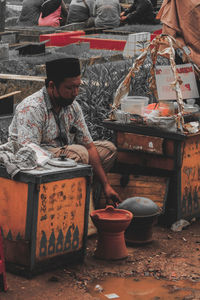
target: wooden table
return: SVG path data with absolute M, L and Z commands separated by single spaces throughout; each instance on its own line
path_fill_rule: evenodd
M 140 174 L 154 176 L 169 177 L 169 184 L 166 203 L 162 221 L 167 224 L 171 224 L 177 220 L 181 219 L 190 219 L 200 216 L 200 133 L 187 135 L 179 132 L 171 132 L 152 127 L 127 124 L 122 124 L 117 121 L 104 120 L 104 126 L 114 131 L 115 137 L 115 141 L 118 151 L 118 155 L 116 169 L 117 173 L 122 171 L 128 174 Z

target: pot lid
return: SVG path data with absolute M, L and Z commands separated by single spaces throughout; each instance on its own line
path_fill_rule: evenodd
M 61 158 L 53 158 L 49 160 L 48 159 L 48 164 L 53 165 L 51 166 L 62 167 L 73 167 L 77 166 L 77 164 L 74 160 L 67 158 L 64 160 L 59 159 Z
M 129 212 L 131 211 L 117 209 L 112 206 L 108 205 L 105 209 L 100 209 L 92 211 L 90 215 L 92 216 L 90 217 L 96 218 L 100 220 L 104 220 L 117 221 L 124 221 L 132 219 L 132 213 Z
M 134 218 L 135 217 L 152 216 L 160 213 L 160 209 L 158 205 L 150 199 L 149 198 L 141 197 L 132 197 L 125 200 L 117 206 L 120 209 L 128 210 L 134 214 Z

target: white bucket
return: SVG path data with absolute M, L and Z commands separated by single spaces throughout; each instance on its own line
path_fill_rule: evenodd
M 144 108 L 147 104 L 148 106 L 149 99 L 148 97 L 138 96 L 127 96 L 127 97 L 121 100 L 121 109 L 122 111 L 134 114 L 143 115 L 144 113 Z

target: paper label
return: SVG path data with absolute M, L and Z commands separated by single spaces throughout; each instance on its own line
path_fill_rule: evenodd
M 177 98 L 176 93 L 171 84 L 174 82 L 174 75 L 172 71 L 171 66 L 157 66 L 156 69 L 156 82 L 158 94 L 158 99 L 161 100 L 176 100 Z M 199 96 L 196 80 L 193 67 L 192 64 L 184 64 L 180 65 L 177 65 L 176 67 L 179 75 L 183 83 L 180 86 L 182 94 L 183 99 L 196 98 L 200 97 Z

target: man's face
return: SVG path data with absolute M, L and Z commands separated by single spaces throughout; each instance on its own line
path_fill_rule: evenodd
M 79 93 L 79 89 L 81 82 L 81 76 L 77 76 L 77 77 L 66 78 L 60 83 L 59 87 L 54 86 L 52 91 L 52 95 L 56 104 L 62 107 L 66 107 L 72 103 L 78 94 Z

